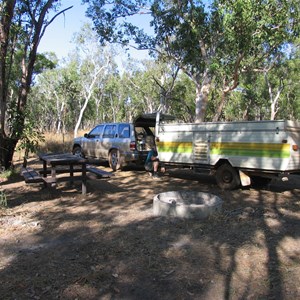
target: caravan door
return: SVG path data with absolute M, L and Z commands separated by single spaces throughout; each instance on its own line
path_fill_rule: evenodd
M 193 145 L 193 151 L 194 163 L 197 164 L 209 164 L 210 162 L 210 157 L 209 153 L 210 149 L 210 134 L 204 131 L 205 132 L 194 132 Z

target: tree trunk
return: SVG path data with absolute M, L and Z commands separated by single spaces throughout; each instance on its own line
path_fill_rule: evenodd
M 8 138 L 1 136 L 0 137 L 0 146 L 1 144 L 0 151 L 0 156 L 1 160 L 0 163 L 3 168 L 4 166 L 4 169 L 9 169 L 12 165 L 14 152 L 18 141 L 15 139 Z
M 57 134 L 62 132 L 63 130 L 64 119 L 64 115 L 63 113 L 65 108 L 65 104 L 66 103 L 62 102 L 60 107 L 59 108 L 60 103 L 59 105 L 58 100 L 57 98 L 57 123 L 56 132 Z
M 14 151 L 16 144 L 9 140 L 6 136 L 5 129 L 5 125 L 7 105 L 7 95 L 8 79 L 6 75 L 7 55 L 9 40 L 9 36 L 13 15 L 15 5 L 16 1 L 4 1 L 0 6 L 0 165 L 6 169 L 10 167 L 12 159 L 12 155 Z
M 102 70 L 108 67 L 110 62 L 110 57 L 106 57 L 107 60 L 105 65 L 100 67 L 93 75 L 91 83 L 85 88 L 84 95 L 85 100 L 83 105 L 80 110 L 80 111 L 74 130 L 74 138 L 78 137 L 77 136 L 78 130 L 82 120 L 83 116 L 84 113 L 89 101 L 91 98 L 93 94 L 93 91 L 100 74 L 101 74 Z
M 206 74 L 203 79 L 202 84 L 196 83 L 196 96 L 195 103 L 196 101 L 195 119 L 195 123 L 199 123 L 204 122 L 206 110 L 208 102 L 208 96 L 210 91 L 211 85 L 211 80 L 210 75 Z
M 278 104 L 280 97 L 282 91 L 284 87 L 282 80 L 281 78 L 280 83 L 275 96 L 273 94 L 273 89 L 271 84 L 268 78 L 268 75 L 266 71 L 264 75 L 265 76 L 265 80 L 268 87 L 268 89 L 270 100 L 270 111 L 271 109 L 270 116 L 270 120 L 275 120 L 276 115 L 278 111 Z
M 218 103 L 218 107 L 212 120 L 214 122 L 216 122 L 220 120 L 223 110 L 224 107 L 226 102 L 226 97 L 227 93 L 223 90 L 221 96 L 221 100 L 219 104 Z
M 233 76 L 233 83 L 231 79 L 230 80 L 226 79 L 226 77 L 223 78 L 223 86 L 221 100 L 219 104 L 218 108 L 213 118 L 213 121 L 219 121 L 221 117 L 224 107 L 226 103 L 227 95 L 236 88 L 237 88 L 238 84 L 239 76 L 239 70 L 241 62 L 244 57 L 244 53 L 240 53 L 236 59 L 234 71 Z
M 6 73 L 6 66 L 7 62 L 6 60 L 8 48 L 9 40 L 9 36 L 14 9 L 16 1 L 4 1 L 0 6 L 0 134 L 4 139 L 5 133 L 5 117 L 6 109 L 7 87 L 8 85 Z

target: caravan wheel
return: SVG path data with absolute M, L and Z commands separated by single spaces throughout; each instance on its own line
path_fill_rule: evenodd
M 238 172 L 231 165 L 227 163 L 226 163 L 224 164 L 223 164 L 217 169 L 216 174 L 216 179 L 218 186 L 222 189 L 227 190 L 231 190 L 237 188 L 240 184 L 240 180 Z

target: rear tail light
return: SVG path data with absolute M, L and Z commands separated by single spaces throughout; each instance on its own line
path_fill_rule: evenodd
M 131 142 L 130 145 L 130 150 L 132 151 L 136 150 L 136 143 L 135 142 Z
M 294 151 L 298 151 L 299 148 L 298 145 L 294 144 L 293 146 L 292 144 L 292 148 Z

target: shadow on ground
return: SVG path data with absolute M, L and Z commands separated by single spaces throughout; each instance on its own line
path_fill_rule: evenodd
M 1 279 L 0 291 L 2 299 L 278 299 L 295 299 L 300 297 L 299 285 L 295 283 L 300 278 L 299 241 L 299 221 L 300 177 L 295 177 L 288 188 L 276 182 L 263 189 L 251 188 L 228 191 L 220 191 L 212 177 L 173 170 L 156 182 L 141 169 L 128 168 L 122 172 L 116 172 L 114 177 L 107 180 L 97 180 L 89 182 L 88 195 L 84 198 L 77 187 L 60 186 L 54 191 L 35 186 L 25 186 L 22 182 L 2 184 L 9 196 L 9 209 L 1 211 L 0 273 Z M 179 219 L 152 216 L 152 202 L 155 194 L 171 190 L 191 190 L 214 193 L 224 200 L 223 213 L 203 220 Z

